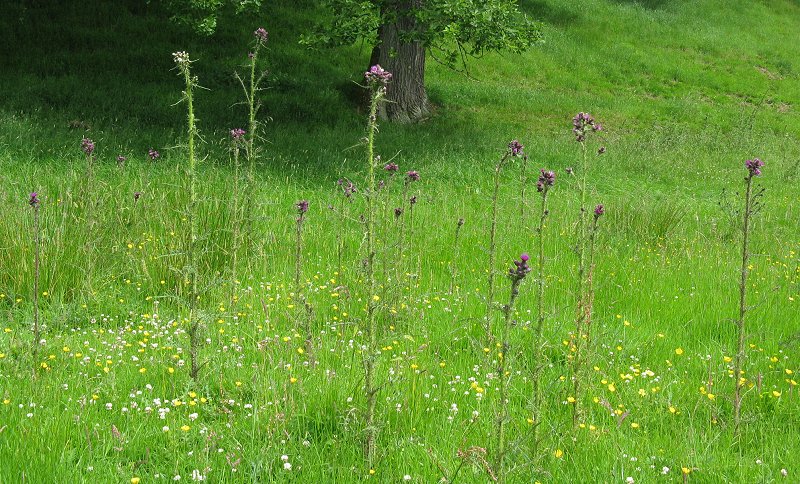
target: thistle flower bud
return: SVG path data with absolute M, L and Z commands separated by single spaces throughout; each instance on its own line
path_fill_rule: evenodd
M 594 208 L 594 213 L 595 219 L 599 218 L 601 216 L 605 213 L 604 205 L 603 204 L 599 204 Z
M 531 268 L 528 266 L 529 256 L 526 252 L 520 255 L 520 260 L 513 261 L 514 267 L 509 269 L 509 277 L 514 281 L 518 281 L 524 279 L 527 274 L 531 271 Z

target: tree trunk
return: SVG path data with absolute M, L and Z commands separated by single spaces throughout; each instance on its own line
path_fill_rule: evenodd
M 379 44 L 373 53 L 372 60 L 377 56 L 377 63 L 394 75 L 388 87 L 387 102 L 383 104 L 379 114 L 382 119 L 402 123 L 409 123 L 421 120 L 429 115 L 430 107 L 424 82 L 426 51 L 422 42 L 405 38 L 419 28 L 411 13 L 412 9 L 421 7 L 425 0 L 402 0 L 402 1 L 384 6 L 383 17 L 390 19 L 378 29 Z

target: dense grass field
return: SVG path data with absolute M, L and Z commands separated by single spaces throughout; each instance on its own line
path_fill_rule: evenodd
M 500 379 L 508 381 L 507 482 L 799 482 L 800 431 L 800 137 L 800 55 L 791 40 L 800 29 L 800 5 L 791 0 L 736 1 L 620 0 L 522 0 L 522 11 L 542 21 L 545 43 L 520 56 L 491 55 L 470 64 L 470 77 L 430 62 L 426 78 L 436 115 L 417 126 L 381 125 L 375 146 L 382 159 L 421 173 L 421 181 L 407 185 L 382 173 L 377 246 L 378 295 L 365 290 L 364 190 L 347 199 L 336 180 L 347 179 L 364 189 L 366 92 L 359 84 L 370 53 L 366 45 L 319 53 L 298 47 L 297 38 L 318 13 L 311 1 L 269 1 L 258 18 L 224 15 L 217 36 L 204 40 L 170 23 L 155 4 L 95 0 L 90 6 L 8 1 L 0 18 L 0 127 L 0 482 L 149 482 L 206 479 L 211 482 L 491 482 Z M 494 291 L 498 305 L 509 299 L 508 267 L 525 251 L 536 257 L 539 199 L 535 185 L 540 167 L 556 171 L 543 243 L 546 263 L 544 349 L 540 357 L 533 341 L 537 310 L 535 273 L 523 280 L 505 355 L 484 337 L 494 167 L 513 138 L 522 141 L 529 159 L 513 158 L 501 172 Z M 172 52 L 188 50 L 203 89 L 196 92 L 200 135 L 198 256 L 203 365 L 197 382 L 189 377 L 185 275 L 182 271 L 188 227 L 183 84 L 172 64 Z M 591 153 L 605 145 L 606 154 L 590 157 L 588 202 L 605 206 L 596 243 L 593 316 L 581 391 L 574 395 L 572 364 L 576 306 L 578 187 L 584 165 L 570 120 L 579 111 L 591 112 L 605 129 L 586 143 Z M 237 196 L 228 131 L 246 125 L 246 106 L 234 70 L 243 67 L 255 27 L 270 30 L 256 184 Z M 752 231 L 741 439 L 734 439 L 732 414 L 741 256 L 741 222 L 746 158 L 766 161 L 756 185 L 765 189 Z M 372 468 L 364 461 L 364 308 L 378 297 L 378 454 Z M 43 342 L 33 350 L 35 230 L 29 192 L 40 194 L 41 265 L 38 298 Z M 297 207 L 302 198 L 311 203 L 303 226 L 301 295 L 295 283 Z M 90 177 L 80 143 L 85 136 L 96 142 L 96 160 Z M 533 419 L 534 376 L 544 395 L 541 419 Z M 498 332 L 503 313 L 493 311 L 493 326 Z M 496 374 L 501 357 L 508 373 Z

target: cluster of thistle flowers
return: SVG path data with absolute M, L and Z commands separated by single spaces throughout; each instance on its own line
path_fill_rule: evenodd
M 525 278 L 527 274 L 531 271 L 531 268 L 528 266 L 529 256 L 526 252 L 520 255 L 520 260 L 513 261 L 514 267 L 510 268 L 508 276 L 514 282 L 520 281 Z
M 90 157 L 94 151 L 95 149 L 95 145 L 93 141 L 91 139 L 87 138 L 83 138 L 81 142 L 81 148 L 82 150 L 86 155 Z
M 188 67 L 191 61 L 190 61 L 188 53 L 184 51 L 179 51 L 172 54 L 174 62 L 178 65 L 179 68 L 183 69 Z
M 348 199 L 351 199 L 352 195 L 358 191 L 357 187 L 351 180 L 344 178 L 337 180 L 337 185 L 341 187 L 343 191 L 343 195 Z
M 96 146 L 94 141 L 88 138 L 83 138 L 80 145 L 81 149 L 87 156 L 87 157 L 91 158 L 95 150 Z M 155 160 L 159 158 L 161 154 L 156 150 L 151 147 L 148 151 L 147 155 L 151 160 Z M 117 155 L 116 160 L 121 166 L 126 160 L 127 162 L 127 157 L 123 155 Z M 242 130 L 242 136 L 244 133 Z
M 31 192 L 29 198 L 29 205 L 32 207 L 36 208 L 39 206 L 40 202 L 37 192 Z
M 746 160 L 745 165 L 748 171 L 751 178 L 757 176 L 761 176 L 761 168 L 766 164 L 758 158 L 750 160 Z
M 555 172 L 550 170 L 540 169 L 540 174 L 538 178 L 536 186 L 538 192 L 546 192 L 549 188 L 553 186 L 556 178 Z
M 405 182 L 408 183 L 419 181 L 421 177 L 418 172 L 414 170 L 411 170 L 406 172 Z M 399 166 L 395 163 L 390 162 L 384 166 L 384 170 L 388 172 L 392 176 L 396 174 L 399 170 Z
M 243 129 L 239 128 L 235 128 L 230 130 L 230 136 L 232 140 L 232 141 L 236 142 L 241 141 L 244 137 L 246 133 L 247 132 Z
M 260 44 L 266 44 L 268 41 L 269 35 L 267 31 L 262 27 L 260 27 L 254 31 L 254 35 Z
M 602 131 L 602 125 L 595 122 L 594 118 L 589 113 L 579 112 L 573 119 L 573 132 L 575 135 L 578 142 L 584 142 L 589 131 L 593 132 Z
M 255 45 L 255 49 L 258 50 L 262 46 L 266 45 L 268 41 L 269 35 L 267 31 L 262 27 L 260 27 L 254 31 L 253 34 L 256 40 Z M 249 52 L 247 57 L 251 60 L 255 58 L 256 54 L 255 52 Z
M 367 82 L 370 86 L 377 85 L 386 86 L 392 78 L 392 74 L 384 69 L 379 65 L 376 64 L 369 69 L 364 75 Z

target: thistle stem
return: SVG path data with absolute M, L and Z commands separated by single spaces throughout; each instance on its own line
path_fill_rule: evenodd
M 746 301 L 747 293 L 747 281 L 749 273 L 749 244 L 750 222 L 753 209 L 752 182 L 754 176 L 751 172 L 746 181 L 745 205 L 742 228 L 743 232 L 742 255 L 741 273 L 739 287 L 739 317 L 737 321 L 738 340 L 734 368 L 735 391 L 734 396 L 734 439 L 738 442 L 740 438 L 741 428 L 742 379 L 742 369 L 745 358 L 745 317 L 748 309 Z
M 367 461 L 369 468 L 373 468 L 376 450 L 377 430 L 375 423 L 375 411 L 377 399 L 377 389 L 375 385 L 375 362 L 377 346 L 376 323 L 376 281 L 374 268 L 375 258 L 375 230 L 376 194 L 374 140 L 377 129 L 377 112 L 379 103 L 383 97 L 383 92 L 381 88 L 377 88 L 373 92 L 371 99 L 367 133 L 368 191 L 366 195 L 367 207 L 366 234 L 367 244 L 366 273 L 368 293 L 367 306 L 367 319 L 366 334 L 368 342 L 366 352 L 364 356 L 365 380 L 364 387 L 367 405 L 365 422 L 366 426 L 366 447 Z

